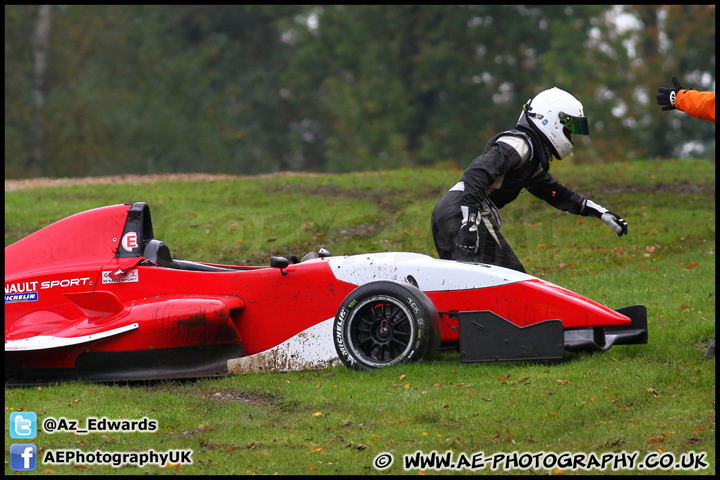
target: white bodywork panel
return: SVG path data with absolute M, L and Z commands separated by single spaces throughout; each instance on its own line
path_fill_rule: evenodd
M 328 261 L 335 277 L 339 280 L 358 285 L 378 280 L 394 280 L 408 284 L 407 276 L 412 276 L 422 291 L 449 291 L 491 287 L 535 279 L 535 277 L 510 269 L 492 265 L 464 263 L 448 260 L 439 260 L 426 255 L 402 252 L 389 252 L 372 254 L 338 257 L 330 257 Z
M 125 326 L 85 336 L 68 338 L 43 335 L 36 336 L 24 339 L 7 341 L 5 343 L 5 351 L 24 351 L 48 349 L 70 346 L 95 341 L 119 334 L 139 328 L 139 323 L 134 323 Z
M 253 355 L 229 360 L 227 365 L 229 373 L 249 373 L 312 370 L 327 368 L 341 363 L 334 345 L 332 332 L 334 321 L 334 317 L 317 324 L 301 332 L 275 347 Z

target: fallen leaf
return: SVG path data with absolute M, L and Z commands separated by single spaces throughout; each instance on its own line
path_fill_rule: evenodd
M 322 415 L 322 412 L 320 411 L 316 412 L 311 416 L 317 417 Z
M 699 265 L 698 264 L 697 262 L 692 262 L 694 263 L 691 263 L 685 267 L 685 270 L 689 270 L 694 268 Z
M 404 374 L 403 374 L 399 376 L 399 380 L 401 380 L 407 376 Z
M 445 409 L 449 408 L 449 405 L 447 404 L 445 405 L 441 408 Z
M 699 427 L 694 430 L 693 429 L 693 433 L 699 433 L 703 431 L 704 429 L 700 427 Z
M 309 465 L 309 469 L 313 471 L 317 471 L 317 467 L 316 469 L 313 465 Z
M 557 380 L 557 382 L 563 385 L 565 384 L 569 384 L 571 382 L 567 380 Z

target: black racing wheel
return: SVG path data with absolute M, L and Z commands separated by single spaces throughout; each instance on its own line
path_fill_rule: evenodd
M 363 370 L 371 370 L 400 363 L 406 363 L 421 359 L 427 354 L 436 352 L 440 341 L 439 317 L 433 304 L 423 292 L 414 286 L 394 281 L 385 280 L 368 283 L 359 287 L 348 295 L 340 306 L 334 322 L 334 341 L 337 353 L 346 367 Z

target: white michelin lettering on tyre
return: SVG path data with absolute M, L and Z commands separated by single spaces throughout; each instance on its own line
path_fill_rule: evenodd
M 338 315 L 338 320 L 334 326 L 334 337 L 336 346 L 340 351 L 339 353 L 343 355 L 348 355 L 344 345 L 343 334 L 343 330 L 345 321 L 347 317 L 347 310 L 342 308 Z

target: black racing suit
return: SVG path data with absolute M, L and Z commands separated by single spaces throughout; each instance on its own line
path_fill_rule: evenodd
M 431 225 L 436 248 L 440 258 L 498 265 L 524 272 L 524 267 L 500 232 L 501 222 L 498 210 L 517 198 L 523 188 L 558 209 L 575 214 L 587 216 L 591 213 L 585 211 L 586 198 L 570 190 L 558 182 L 549 172 L 549 155 L 536 132 L 519 124 L 517 129 L 502 132 L 491 139 L 480 156 L 473 160 L 464 173 L 460 182 L 444 195 L 437 204 L 432 214 Z M 479 246 L 477 254 L 466 254 L 454 244 L 462 223 L 461 206 L 475 206 L 481 214 L 482 221 L 478 224 Z M 530 147 L 523 159 L 517 149 L 505 142 L 497 140 L 502 136 L 519 137 Z

